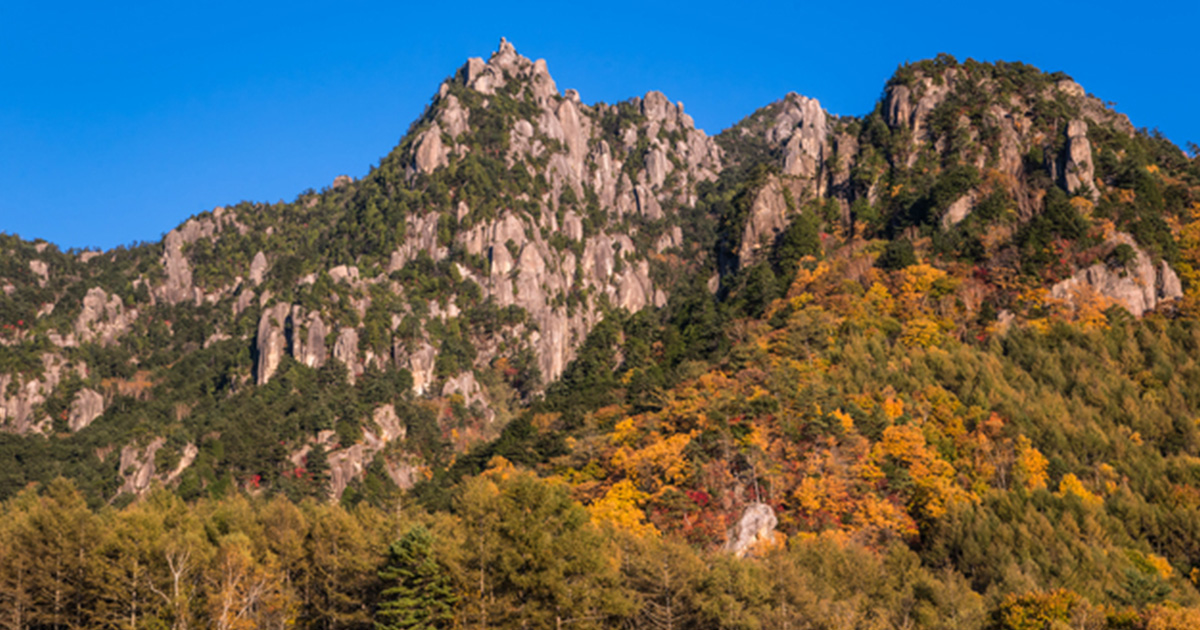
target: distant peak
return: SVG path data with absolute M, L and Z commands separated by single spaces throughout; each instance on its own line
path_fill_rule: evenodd
M 511 42 L 502 36 L 498 48 L 487 61 L 477 57 L 470 58 L 458 73 L 458 80 L 466 86 L 483 94 L 493 94 L 497 89 L 507 84 L 511 79 L 528 80 L 534 85 L 535 98 L 544 99 L 557 94 L 557 89 L 544 60 L 533 61 L 519 54 Z

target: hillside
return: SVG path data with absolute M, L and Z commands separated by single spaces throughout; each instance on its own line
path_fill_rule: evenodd
M 1194 628 L 1200 558 L 1200 310 L 1200 161 L 1129 121 L 1067 77 L 1019 64 L 938 58 L 900 67 L 866 116 L 836 116 L 810 98 L 791 93 L 711 137 L 662 94 L 590 106 L 505 41 L 489 60 L 472 59 L 438 88 L 424 114 L 372 172 L 272 206 L 245 202 L 196 215 L 157 242 L 104 252 L 59 252 L 54 246 L 0 235 L 0 494 L 15 519 L 0 535 L 0 557 L 19 558 L 40 509 L 113 523 L 186 512 L 212 559 L 236 552 L 271 578 L 279 599 L 258 606 L 260 625 L 291 618 L 331 628 L 340 614 L 292 584 L 314 579 L 325 520 L 354 521 L 358 574 L 343 622 L 361 626 L 383 596 L 373 576 L 392 541 L 418 521 L 435 534 L 432 544 L 459 597 L 450 616 L 467 625 L 544 625 L 579 616 L 580 625 L 695 626 Z M 564 558 L 531 584 L 516 580 L 510 553 Z M 300 556 L 260 537 L 283 521 L 308 549 Z M 561 538 L 563 549 L 516 534 L 532 527 Z M 156 614 L 178 626 L 183 612 L 173 599 Z M 198 602 L 217 597 L 196 572 Z M 597 555 L 568 553 L 572 545 L 595 546 Z M 250 538 L 226 547 L 231 531 Z

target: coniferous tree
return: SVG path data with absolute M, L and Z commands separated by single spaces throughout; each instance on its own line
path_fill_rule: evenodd
M 376 630 L 428 630 L 450 627 L 454 617 L 454 606 L 458 598 L 453 592 L 452 583 L 432 553 L 432 535 L 424 526 L 416 526 L 390 547 L 387 565 L 378 574 L 386 586 L 382 593 L 382 600 L 376 614 Z

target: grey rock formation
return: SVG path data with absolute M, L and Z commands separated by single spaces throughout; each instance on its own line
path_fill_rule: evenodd
M 150 487 L 155 475 L 155 455 L 165 444 L 165 438 L 158 437 L 142 449 L 131 443 L 122 448 L 119 466 L 119 475 L 123 482 L 118 492 L 139 496 L 145 493 Z
M 437 351 L 432 345 L 422 340 L 413 352 L 405 352 L 403 345 L 397 342 L 397 347 L 394 353 L 396 363 L 406 367 L 412 375 L 414 392 L 419 395 L 424 394 L 429 391 L 436 377 L 434 373 Z
M 110 296 L 100 287 L 92 287 L 86 294 L 82 302 L 82 308 L 74 324 L 75 337 L 82 343 L 95 342 L 105 347 L 115 343 L 119 337 L 126 333 L 138 316 L 138 311 L 134 309 L 126 309 L 121 299 L 115 295 Z
M 372 414 L 372 420 L 378 433 L 377 438 L 386 444 L 396 440 L 401 440 L 406 437 L 407 427 L 398 416 L 393 405 L 387 404 L 376 408 Z
M 289 304 L 278 303 L 263 310 L 258 324 L 256 340 L 257 357 L 255 375 L 256 383 L 260 385 L 267 383 L 275 373 L 287 348 L 287 342 L 285 334 L 285 327 L 290 310 Z
M 746 507 L 737 525 L 727 535 L 726 550 L 732 552 L 738 557 L 743 557 L 759 545 L 770 543 L 774 540 L 774 534 L 778 521 L 772 508 L 764 503 L 753 503 Z
M 947 209 L 943 215 L 941 221 L 943 229 L 949 228 L 957 224 L 967 217 L 974 208 L 978 200 L 978 194 L 973 190 L 968 192 L 952 203 Z
M 811 189 L 817 195 L 824 195 L 825 189 L 822 174 L 824 162 L 829 146 L 827 117 L 819 102 L 815 99 L 790 93 L 785 98 L 773 126 L 767 132 L 768 143 L 783 145 L 784 168 L 783 172 L 787 175 L 800 177 L 813 182 Z
M 19 374 L 0 373 L 0 430 L 20 434 L 32 432 L 47 433 L 51 427 L 51 420 L 48 416 L 35 417 L 35 410 L 45 402 L 68 374 L 73 373 L 84 379 L 88 375 L 86 363 L 70 364 L 60 355 L 55 353 L 43 353 L 40 357 L 42 364 L 42 374 L 40 378 L 32 378 Z
M 348 327 L 342 327 L 339 332 L 333 351 L 333 357 L 344 364 L 347 369 L 347 377 L 352 385 L 358 376 L 363 372 L 363 363 L 360 359 L 358 350 L 359 342 L 359 337 L 357 329 Z
M 738 255 L 739 266 L 744 267 L 749 266 L 756 258 L 760 249 L 770 246 L 776 238 L 790 223 L 789 210 L 781 181 L 775 176 L 771 174 L 753 201 L 743 233 Z
M 415 166 L 418 171 L 425 174 L 432 173 L 435 169 L 445 166 L 449 163 L 449 149 L 443 145 L 441 127 L 436 122 L 422 133 L 416 145 Z
M 1090 142 L 1087 138 L 1088 125 L 1084 120 L 1073 120 L 1068 123 L 1066 134 L 1067 140 L 1065 151 L 1065 162 L 1061 176 L 1061 186 L 1069 192 L 1074 193 L 1084 186 L 1089 192 L 1089 197 L 1093 200 L 1097 198 L 1094 182 L 1094 169 Z
M 238 222 L 235 214 L 222 207 L 217 207 L 211 213 L 190 219 L 182 225 L 168 233 L 164 239 L 164 250 L 161 261 L 166 277 L 164 283 L 155 289 L 154 293 L 157 298 L 172 304 L 193 300 L 198 305 L 204 298 L 203 292 L 193 286 L 193 277 L 190 263 L 184 252 L 185 247 L 201 239 L 212 239 L 216 234 L 224 229 L 232 227 L 243 233 L 247 228 Z
M 268 262 L 264 253 L 260 250 L 255 255 L 250 265 L 249 276 L 251 282 L 256 286 L 261 285 L 268 267 Z
M 69 409 L 68 426 L 72 432 L 77 432 L 88 426 L 105 411 L 104 397 L 93 389 L 83 388 L 78 392 Z
M 38 280 L 39 286 L 44 287 L 49 280 L 49 267 L 47 263 L 41 260 L 35 259 L 29 260 L 29 267 L 32 272 L 40 278 Z
M 1073 276 L 1054 285 L 1051 289 L 1051 297 L 1073 304 L 1080 292 L 1086 290 L 1094 291 L 1113 300 L 1127 309 L 1132 315 L 1139 317 L 1164 302 L 1179 299 L 1182 295 L 1181 283 L 1176 273 L 1163 261 L 1160 266 L 1155 266 L 1147 253 L 1140 248 L 1129 234 L 1117 233 L 1106 242 L 1110 249 L 1124 244 L 1133 248 L 1136 256 L 1123 268 L 1116 268 L 1104 263 L 1098 263 L 1078 271 Z
M 298 362 L 309 367 L 315 368 L 323 366 L 327 357 L 326 338 L 330 331 L 324 322 L 319 311 L 314 311 L 305 315 L 302 306 L 294 305 L 290 316 L 292 337 L 290 345 L 290 353 Z

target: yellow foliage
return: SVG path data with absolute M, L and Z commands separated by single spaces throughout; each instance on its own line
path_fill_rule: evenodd
M 1043 317 L 1044 318 L 1038 318 L 1032 319 L 1027 322 L 1027 327 L 1041 334 L 1045 334 L 1049 332 L 1050 328 L 1050 324 L 1048 319 Z
M 1070 200 L 1070 204 L 1079 214 L 1085 218 L 1090 218 L 1092 212 L 1094 208 L 1094 203 L 1088 198 L 1081 196 L 1075 196 Z
M 661 533 L 651 524 L 646 522 L 644 512 L 637 506 L 648 497 L 646 493 L 639 491 L 630 480 L 622 480 L 611 487 L 604 496 L 588 508 L 592 518 L 598 522 L 608 524 L 617 529 L 629 532 L 640 537 L 658 537 Z
M 1146 561 L 1162 579 L 1167 580 L 1171 579 L 1174 575 L 1174 570 L 1167 559 L 1154 553 L 1149 553 L 1145 555 Z
M 946 276 L 946 272 L 924 263 L 907 266 L 902 272 L 901 291 L 905 294 L 926 294 L 933 288 L 934 283 Z
M 1022 435 L 1017 438 L 1017 452 L 1016 471 L 1017 478 L 1027 490 L 1033 490 L 1046 488 L 1048 462 L 1038 449 L 1034 447 L 1027 436 Z
M 878 282 L 874 282 L 868 290 L 865 297 L 877 314 L 884 315 L 891 314 L 894 308 L 894 300 L 891 294 L 885 286 Z
M 611 462 L 614 467 L 636 482 L 676 484 L 685 480 L 689 471 L 689 465 L 681 453 L 697 432 L 676 434 L 663 438 L 656 432 L 647 437 L 648 446 L 635 450 L 627 446 L 620 447 L 612 456 Z
M 940 324 L 929 318 L 918 317 L 904 323 L 901 331 L 900 340 L 905 346 L 926 348 L 938 344 L 942 337 Z
M 1069 495 L 1075 496 L 1081 500 L 1085 506 L 1095 508 L 1103 505 L 1103 500 L 1098 496 L 1089 491 L 1073 473 L 1067 473 L 1061 480 L 1059 486 L 1059 495 L 1065 497 Z
M 892 422 L 904 414 L 904 402 L 901 400 L 893 396 L 889 396 L 884 401 L 882 405 L 885 415 Z
M 956 470 L 933 450 L 929 449 L 923 433 L 916 425 L 889 426 L 883 433 L 880 441 L 875 445 L 873 455 L 877 461 L 889 457 L 907 469 L 915 487 L 914 493 L 910 500 L 911 506 L 929 518 L 940 518 L 950 504 L 976 499 L 973 495 L 954 484 Z
M 1145 167 L 1147 171 L 1152 174 L 1156 174 L 1159 173 L 1160 168 L 1156 165 L 1152 164 Z
M 636 435 L 637 431 L 633 417 L 628 417 L 616 424 L 612 433 L 609 438 L 611 443 L 615 445 L 632 443 L 632 438 Z
M 851 416 L 840 409 L 836 409 L 831 414 L 839 423 L 844 432 L 848 433 L 854 430 L 854 423 Z

